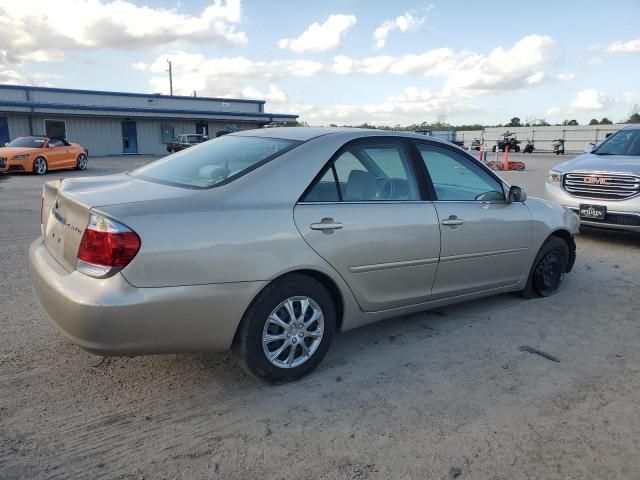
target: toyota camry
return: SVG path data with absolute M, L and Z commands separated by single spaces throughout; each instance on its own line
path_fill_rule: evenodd
M 353 129 L 270 128 L 230 134 L 163 158 L 131 172 L 108 176 L 48 181 L 42 190 L 41 235 L 30 247 L 30 264 L 36 295 L 56 327 L 74 343 L 91 352 L 104 355 L 131 355 L 169 352 L 234 350 L 243 366 L 252 374 L 273 382 L 296 379 L 310 372 L 326 354 L 334 334 L 386 318 L 515 290 L 527 297 L 552 295 L 575 263 L 575 239 L 580 219 L 569 209 L 551 202 L 527 197 L 522 187 L 510 186 L 459 147 L 420 135 Z

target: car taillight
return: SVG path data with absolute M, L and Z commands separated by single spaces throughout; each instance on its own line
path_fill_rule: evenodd
M 128 265 L 138 252 L 141 244 L 140 237 L 124 225 L 96 214 L 91 214 L 89 223 L 82 237 L 77 255 L 76 270 L 90 276 L 98 278 L 106 278 Z

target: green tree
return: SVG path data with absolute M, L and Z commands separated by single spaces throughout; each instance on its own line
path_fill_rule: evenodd
M 589 123 L 589 125 L 598 125 L 599 123 L 597 119 L 593 118 L 592 118 Z
M 604 117 L 600 122 L 601 125 L 610 125 L 614 123 L 606 117 Z
M 574 119 L 570 119 L 572 120 L 565 120 L 562 122 L 562 126 L 576 126 L 580 124 Z
M 629 118 L 626 123 L 640 123 L 640 113 L 636 113 L 638 112 L 634 113 L 629 117 Z
M 550 126 L 550 124 L 544 118 L 542 119 L 537 119 L 532 122 L 532 126 Z
M 511 127 L 518 127 L 522 126 L 521 119 L 518 117 L 512 117 L 510 121 L 506 126 Z

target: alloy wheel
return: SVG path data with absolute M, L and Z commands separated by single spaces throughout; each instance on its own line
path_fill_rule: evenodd
M 39 157 L 35 160 L 34 165 L 34 169 L 37 175 L 43 175 L 47 170 L 47 166 L 46 162 L 43 158 Z
M 324 334 L 324 315 L 317 302 L 307 296 L 295 296 L 282 301 L 271 313 L 267 319 L 262 333 L 262 345 L 265 356 L 271 364 L 280 368 L 294 368 L 303 364 L 312 357 L 320 345 Z

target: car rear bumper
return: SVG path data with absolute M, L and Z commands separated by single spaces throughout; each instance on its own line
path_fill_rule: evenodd
M 137 288 L 130 285 L 120 273 L 106 279 L 94 279 L 78 272 L 68 272 L 52 257 L 40 237 L 30 245 L 29 260 L 33 285 L 38 299 L 54 325 L 72 342 L 93 353 L 104 355 L 129 355 L 197 351 L 222 351 L 230 348 L 238 325 L 249 303 L 262 288 L 265 282 L 246 282 L 204 285 L 151 288 Z
M 583 226 L 640 232 L 640 197 L 638 196 L 625 200 L 614 201 L 594 198 L 583 198 L 570 195 L 557 184 L 551 184 L 546 182 L 546 194 L 547 198 L 569 208 L 575 212 L 579 213 L 580 204 L 592 204 L 606 206 L 606 216 L 604 220 L 593 220 L 581 218 L 580 223 Z

